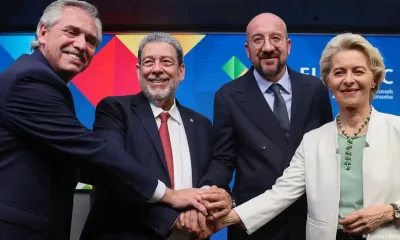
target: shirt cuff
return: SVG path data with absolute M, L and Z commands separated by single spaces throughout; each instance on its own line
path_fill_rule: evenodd
M 164 183 L 159 180 L 158 179 L 158 183 L 155 191 L 152 197 L 148 202 L 151 203 L 159 202 L 164 196 L 166 191 L 166 187 Z
M 205 185 L 200 188 L 204 189 L 208 189 L 212 188 L 208 185 Z

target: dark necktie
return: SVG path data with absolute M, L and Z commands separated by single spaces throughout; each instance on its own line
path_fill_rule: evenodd
M 169 133 L 167 121 L 170 116 L 168 112 L 164 112 L 159 115 L 159 116 L 161 120 L 161 124 L 159 130 L 163 148 L 165 156 L 169 174 L 171 183 L 171 188 L 174 189 L 174 170 L 173 159 L 171 143 Z
M 288 113 L 285 101 L 282 96 L 280 92 L 281 85 L 275 83 L 270 86 L 271 91 L 274 93 L 274 102 L 273 111 L 276 117 L 283 129 L 287 136 L 289 136 L 290 128 L 290 123 L 288 115 Z

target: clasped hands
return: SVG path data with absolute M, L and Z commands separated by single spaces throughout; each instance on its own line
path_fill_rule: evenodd
M 198 201 L 207 209 L 207 217 L 203 213 L 193 208 L 182 212 L 176 222 L 174 227 L 178 229 L 182 229 L 191 233 L 194 238 L 198 239 L 202 239 L 209 238 L 213 234 L 218 231 L 223 227 L 218 220 L 222 217 L 226 215 L 231 212 L 232 206 L 232 200 L 230 196 L 224 189 L 213 186 L 209 189 L 202 189 L 199 193 L 199 197 Z

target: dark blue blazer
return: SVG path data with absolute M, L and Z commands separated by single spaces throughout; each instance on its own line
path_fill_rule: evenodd
M 237 204 L 241 204 L 271 188 L 289 164 L 291 159 L 303 136 L 306 132 L 319 127 L 328 122 L 332 121 L 332 110 L 327 89 L 320 80 L 315 77 L 298 73 L 289 68 L 288 71 L 292 86 L 292 100 L 290 134 L 288 139 L 260 90 L 253 75 L 253 67 L 245 75 L 224 85 L 216 92 L 214 106 L 214 122 L 215 138 L 212 145 L 212 159 L 207 173 L 202 179 L 200 185 L 208 185 L 215 184 L 221 186 L 225 186 L 231 181 L 234 170 L 236 170 L 233 193 L 236 198 Z M 238 225 L 230 227 L 228 232 L 230 240 L 235 239 L 260 239 L 278 240 L 289 239 L 298 240 L 305 239 L 305 228 L 307 207 L 304 196 L 272 221 L 250 236 Z
M 96 108 L 96 117 L 93 130 L 96 134 L 125 148 L 135 161 L 157 176 L 160 180 L 170 187 L 171 185 L 165 158 L 157 125 L 148 100 L 144 94 L 140 93 L 136 95 L 103 98 Z M 178 217 L 179 212 L 169 207 L 159 204 L 148 204 L 136 205 L 127 199 L 116 196 L 114 189 L 98 183 L 95 187 L 94 201 L 82 234 L 81 240 L 101 239 L 106 240 L 122 239 L 127 240 L 150 240 L 165 239 L 170 233 L 171 228 Z M 207 169 L 210 156 L 209 144 L 212 125 L 210 120 L 196 112 L 181 105 L 177 101 L 177 106 L 180 112 L 186 133 L 191 159 L 193 186 L 197 186 L 200 178 Z
M 53 71 L 49 63 L 39 50 L 30 55 L 24 55 L 19 58 L 7 69 L 0 76 L 0 229 L 0 239 L 24 240 L 28 239 L 53 240 L 69 240 L 74 188 L 77 184 L 76 169 L 89 166 L 100 181 L 113 186 L 117 192 L 134 203 L 140 204 L 149 200 L 153 194 L 157 184 L 157 179 L 154 174 L 134 161 L 129 161 L 130 157 L 124 150 L 102 138 L 84 127 L 75 116 L 74 104 L 71 93 L 65 82 Z

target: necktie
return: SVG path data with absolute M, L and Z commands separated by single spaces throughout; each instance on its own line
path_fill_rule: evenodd
M 159 116 L 161 120 L 161 125 L 159 129 L 160 135 L 165 156 L 168 170 L 171 182 L 171 186 L 173 190 L 174 188 L 174 172 L 173 159 L 171 143 L 169 135 L 168 124 L 167 126 L 167 121 L 170 116 L 168 112 L 164 112 L 159 115 Z
M 288 115 L 288 113 L 285 101 L 281 95 L 280 90 L 281 86 L 275 83 L 270 86 L 271 91 L 274 93 L 275 99 L 274 97 L 274 102 L 273 111 L 277 119 L 285 132 L 287 136 L 289 136 L 290 128 L 290 123 Z

